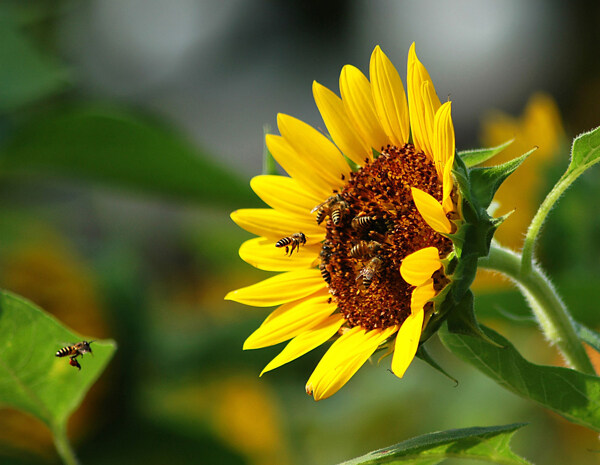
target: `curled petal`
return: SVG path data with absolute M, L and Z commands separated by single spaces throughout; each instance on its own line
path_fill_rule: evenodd
M 415 45 L 413 42 L 409 51 L 407 71 L 407 90 L 410 120 L 413 142 L 416 148 L 433 157 L 432 149 L 433 133 L 433 122 L 435 114 L 440 106 L 440 102 L 435 92 L 432 81 L 426 69 L 418 59 L 415 50 Z
M 433 279 L 429 279 L 422 284 L 416 287 L 413 291 L 411 297 L 411 310 L 412 314 L 414 314 L 424 310 L 424 307 L 427 302 L 435 297 L 437 293 L 434 288 Z
M 437 247 L 426 247 L 415 252 L 405 257 L 400 267 L 400 272 L 403 279 L 412 286 L 420 286 L 432 277 L 433 273 L 439 269 L 442 265 L 439 257 L 439 253 Z
M 452 230 L 451 224 L 447 217 L 441 204 L 431 195 L 419 189 L 412 187 L 411 190 L 416 207 L 423 218 L 428 225 L 437 232 L 449 234 Z
M 454 129 L 451 116 L 451 102 L 445 102 L 437 111 L 434 120 L 434 132 L 433 157 L 439 176 L 442 177 L 448 160 L 454 157 L 455 149 L 455 138 Z

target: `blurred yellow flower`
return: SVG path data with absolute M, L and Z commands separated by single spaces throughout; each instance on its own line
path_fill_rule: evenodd
M 554 158 L 565 141 L 565 134 L 558 108 L 554 100 L 547 94 L 537 93 L 530 98 L 521 117 L 516 118 L 497 111 L 492 112 L 485 117 L 481 129 L 481 139 L 484 146 L 490 147 L 499 145 L 511 139 L 515 139 L 512 144 L 494 157 L 493 161 L 487 164 L 499 164 L 510 160 L 528 151 L 537 146 L 538 148 L 511 176 L 511 180 L 500 187 L 494 198 L 499 203 L 498 216 L 514 210 L 510 217 L 502 224 L 495 234 L 495 239 L 503 245 L 518 250 L 522 247 L 523 238 L 528 226 L 545 194 L 543 191 L 546 169 L 554 163 Z M 504 283 L 500 278 L 492 277 L 489 271 L 480 269 L 474 286 L 480 289 Z

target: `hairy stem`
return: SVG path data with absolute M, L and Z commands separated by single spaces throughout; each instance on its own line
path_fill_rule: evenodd
M 565 305 L 560 298 L 552 284 L 539 267 L 534 265 L 527 271 L 521 265 L 525 263 L 519 254 L 493 243 L 488 256 L 479 260 L 479 266 L 503 273 L 515 282 L 529 303 L 547 339 L 558 347 L 568 364 L 576 370 L 589 374 L 596 374 L 582 344 L 577 336 L 574 323 Z
M 521 264 L 522 262 L 522 271 L 525 275 L 533 271 L 534 265 L 534 249 L 536 240 L 547 216 L 556 202 L 569 186 L 577 179 L 578 175 L 569 175 L 565 173 L 546 197 L 536 213 L 527 231 L 522 251 Z

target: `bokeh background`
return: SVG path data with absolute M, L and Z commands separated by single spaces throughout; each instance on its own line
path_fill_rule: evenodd
M 452 428 L 529 422 L 515 437 L 514 450 L 537 463 L 599 464 L 597 436 L 509 393 L 448 354 L 434 338 L 429 345 L 436 358 L 460 383 L 456 385 L 418 360 L 399 381 L 383 366 L 367 365 L 333 398 L 317 403 L 304 393 L 304 383 L 324 350 L 318 350 L 259 379 L 258 374 L 280 348 L 242 352 L 243 341 L 269 312 L 223 301 L 226 292 L 269 276 L 240 261 L 236 247 L 249 236 L 228 220 L 230 210 L 261 205 L 248 186 L 249 177 L 262 172 L 265 126 L 275 126 L 277 112 L 288 113 L 323 128 L 311 94 L 313 79 L 337 91 L 340 68 L 350 62 L 367 72 L 371 50 L 379 43 L 404 77 L 408 47 L 415 40 L 420 59 L 427 66 L 442 100 L 452 99 L 458 150 L 516 140 L 506 157 L 539 147 L 500 194 L 502 212 L 517 209 L 498 234 L 502 243 L 517 247 L 536 206 L 567 165 L 571 138 L 600 124 L 599 3 L 516 0 L 407 1 L 139 0 L 4 0 L 0 8 L 0 286 L 27 297 L 87 338 L 115 338 L 120 350 L 69 424 L 70 437 L 83 464 L 333 464 L 423 433 Z M 593 168 L 565 195 L 545 228 L 538 255 L 578 320 L 599 329 L 597 293 L 600 283 L 600 222 L 595 205 L 600 197 L 599 168 Z M 476 285 L 476 309 L 483 321 L 508 337 L 531 361 L 561 365 L 560 357 L 539 334 L 520 295 L 498 277 L 479 276 Z M 8 409 L 0 410 L 0 464 L 58 464 L 50 433 L 37 420 Z

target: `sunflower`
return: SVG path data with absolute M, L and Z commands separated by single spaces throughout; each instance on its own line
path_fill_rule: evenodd
M 413 42 L 408 54 L 407 93 L 395 67 L 378 45 L 372 53 L 368 78 L 357 68 L 347 64 L 340 73 L 340 97 L 315 81 L 313 85 L 314 98 L 331 138 L 292 116 L 278 114 L 277 123 L 281 135 L 266 135 L 266 146 L 288 176 L 262 175 L 252 178 L 250 187 L 271 209 L 239 209 L 230 215 L 240 227 L 258 236 L 242 244 L 239 251 L 241 258 L 258 269 L 282 272 L 261 282 L 227 293 L 226 299 L 258 307 L 279 306 L 244 343 L 244 349 L 257 349 L 289 341 L 285 347 L 264 369 L 261 374 L 281 366 L 334 339 L 307 382 L 305 391 L 319 401 L 337 392 L 377 350 L 385 350 L 384 355 L 392 355 L 391 368 L 395 376 L 402 377 L 415 356 L 425 329 L 436 309 L 432 300 L 445 294 L 451 280 L 445 272 L 449 259 L 455 255 L 452 239 L 461 224 L 460 192 L 454 181 L 455 141 L 450 102 L 441 104 L 427 70 L 418 59 Z

